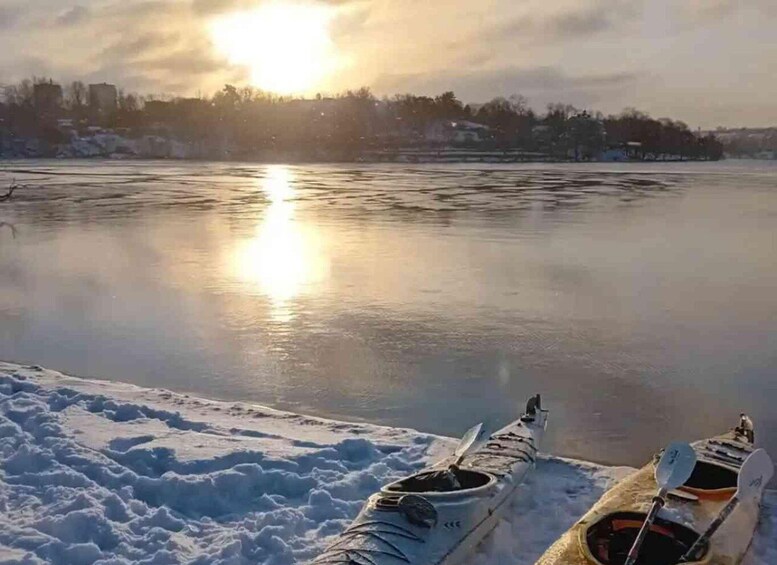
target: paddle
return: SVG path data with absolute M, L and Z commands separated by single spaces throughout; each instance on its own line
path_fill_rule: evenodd
M 432 476 L 443 479 L 449 483 L 449 488 L 456 490 L 462 487 L 455 473 L 459 465 L 467 455 L 478 449 L 487 437 L 487 435 L 482 423 L 480 423 L 468 430 L 461 439 L 453 453 L 454 461 L 447 467 L 437 472 Z
M 453 454 L 455 458 L 454 462 L 451 466 L 456 468 L 467 455 L 479 448 L 485 438 L 486 430 L 481 422 L 467 431 L 463 436 Z
M 638 557 L 639 551 L 659 511 L 663 507 L 667 493 L 685 483 L 691 475 L 696 462 L 696 456 L 694 450 L 689 444 L 680 442 L 672 442 L 664 451 L 655 470 L 655 479 L 659 487 L 659 491 L 653 499 L 653 503 L 639 532 L 630 550 L 624 565 L 634 565 Z
M 684 563 L 695 559 L 697 554 L 709 541 L 741 501 L 758 498 L 773 474 L 774 468 L 772 461 L 764 449 L 757 449 L 750 454 L 744 462 L 739 472 L 736 492 L 729 502 L 725 505 L 716 518 L 681 558 L 679 563 Z

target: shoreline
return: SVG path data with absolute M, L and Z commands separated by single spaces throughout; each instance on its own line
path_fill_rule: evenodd
M 491 152 L 486 152 L 464 156 L 440 154 L 433 152 L 414 152 L 390 156 L 386 155 L 366 157 L 362 156 L 348 159 L 342 158 L 301 158 L 292 154 L 276 154 L 261 158 L 245 156 L 223 157 L 174 157 L 140 156 L 117 154 L 86 156 L 0 156 L 0 162 L 45 160 L 71 162 L 107 161 L 116 162 L 133 162 L 166 161 L 173 163 L 201 163 L 205 162 L 228 163 L 251 163 L 261 165 L 282 163 L 296 165 L 337 164 L 512 164 L 620 164 L 685 163 L 717 163 L 729 160 L 770 161 L 769 159 L 723 159 L 717 160 L 688 158 L 680 159 L 633 159 L 611 160 L 581 160 L 554 158 L 523 158 L 511 156 L 501 156 Z
M 187 562 L 233 563 L 238 555 L 250 561 L 288 565 L 309 561 L 349 525 L 366 498 L 382 485 L 420 469 L 450 453 L 456 440 L 406 429 L 322 419 L 241 402 L 216 401 L 166 390 L 70 376 L 40 367 L 0 362 L 0 492 L 5 493 L 0 519 L 0 557 L 12 563 L 90 563 L 104 559 L 119 564 L 160 559 Z M 542 454 L 519 499 L 472 556 L 474 565 L 530 565 L 611 486 L 634 470 L 629 467 L 612 467 Z M 777 523 L 777 490 L 765 494 L 761 522 L 744 565 L 769 565 L 777 559 L 777 541 L 770 535 Z
M 100 144 L 92 144 L 78 150 L 68 145 L 11 154 L 0 154 L 0 162 L 9 160 L 52 159 L 66 161 L 112 160 L 121 161 L 166 160 L 173 162 L 246 162 L 265 164 L 282 162 L 293 164 L 346 164 L 363 163 L 367 164 L 392 163 L 405 164 L 428 163 L 498 163 L 554 164 L 617 163 L 649 163 L 720 162 L 728 158 L 713 159 L 668 153 L 649 153 L 639 154 L 622 150 L 610 150 L 599 153 L 596 157 L 578 158 L 572 153 L 550 153 L 518 149 L 468 148 L 448 146 L 416 146 L 352 149 L 279 149 L 268 148 L 251 151 L 231 151 L 227 149 L 203 149 L 194 142 L 167 140 L 158 147 L 145 147 L 136 140 L 111 137 L 108 141 L 102 140 Z

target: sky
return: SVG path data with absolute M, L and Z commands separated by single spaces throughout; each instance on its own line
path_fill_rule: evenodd
M 50 76 L 59 81 L 110 82 L 135 92 L 175 95 L 211 94 L 227 83 L 311 95 L 369 86 L 377 96 L 408 92 L 431 95 L 452 89 L 463 102 L 480 103 L 497 96 L 524 95 L 537 111 L 554 101 L 611 114 L 632 106 L 658 117 L 681 119 L 693 127 L 777 126 L 777 0 L 74 0 L 0 0 L 0 86 L 31 76 Z

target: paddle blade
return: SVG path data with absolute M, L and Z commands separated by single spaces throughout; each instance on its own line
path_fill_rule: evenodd
M 468 430 L 463 436 L 454 452 L 454 456 L 459 460 L 472 450 L 478 447 L 484 438 L 485 434 L 484 424 L 480 423 Z
M 682 485 L 690 478 L 696 463 L 696 455 L 693 449 L 688 443 L 680 442 L 673 442 L 667 446 L 658 463 L 655 470 L 655 479 L 660 489 L 665 490 L 671 490 L 677 488 Z
M 761 493 L 773 476 L 774 470 L 773 462 L 765 450 L 759 448 L 752 452 L 743 463 L 738 476 L 736 497 L 741 500 L 758 498 Z

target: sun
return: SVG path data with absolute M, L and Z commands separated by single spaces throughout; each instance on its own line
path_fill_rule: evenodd
M 331 7 L 310 3 L 271 2 L 249 11 L 233 13 L 215 20 L 211 26 L 211 36 L 215 47 L 230 63 L 247 67 L 250 71 L 252 84 L 262 89 L 282 94 L 307 94 L 317 87 L 336 67 L 337 59 L 329 32 L 329 26 L 332 19 Z

